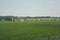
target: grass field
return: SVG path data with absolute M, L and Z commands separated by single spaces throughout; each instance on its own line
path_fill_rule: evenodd
M 0 22 L 0 40 L 60 40 L 60 21 L 47 21 L 45 22 Z

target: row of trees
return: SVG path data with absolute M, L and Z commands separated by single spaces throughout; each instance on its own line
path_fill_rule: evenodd
M 13 19 L 17 19 L 19 17 L 13 16 L 0 16 L 0 21 L 4 20 L 7 21 L 11 21 Z
M 27 16 L 25 17 L 21 16 L 23 17 L 13 16 L 0 16 L 0 21 L 4 20 L 7 21 L 12 21 L 12 18 L 14 20 L 15 19 L 24 18 L 22 19 L 27 18 L 60 18 L 60 17 L 55 17 L 45 16 L 41 16 L 33 17 Z

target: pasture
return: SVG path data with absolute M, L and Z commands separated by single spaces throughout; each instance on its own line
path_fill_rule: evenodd
M 0 40 L 60 40 L 60 21 L 51 21 L 37 22 L 29 22 L 26 21 L 22 22 L 0 22 Z

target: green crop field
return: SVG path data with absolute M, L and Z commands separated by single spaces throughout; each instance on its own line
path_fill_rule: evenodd
M 60 21 L 51 21 L 37 22 L 30 22 L 24 21 L 26 22 L 0 22 L 0 40 L 60 40 Z

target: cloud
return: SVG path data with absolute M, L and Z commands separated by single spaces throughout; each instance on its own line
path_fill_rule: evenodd
M 60 8 L 60 0 L 49 0 L 48 2 L 48 6 L 50 15 L 54 15 L 57 16 L 55 15 L 59 16 L 60 14 L 60 10 L 59 12 Z
M 19 2 L 19 3 L 17 3 L 15 2 L 13 3 L 14 5 L 13 6 L 9 6 L 7 5 L 6 6 L 4 5 L 4 7 L 0 7 L 0 15 L 20 15 L 21 16 L 21 15 L 25 15 L 26 16 L 30 15 L 30 16 L 34 16 L 34 15 L 41 16 L 41 15 L 44 16 L 44 15 L 50 15 L 50 16 L 59 16 L 60 15 L 60 0 L 35 0 L 35 1 L 34 0 L 32 2 L 30 1 L 30 2 L 29 1 L 24 1 L 24 0 L 22 1 L 21 3 Z M 21 4 L 21 3 L 23 3 Z M 16 1 L 16 0 L 15 0 Z M 23 1 L 24 1 L 24 2 Z M 29 2 L 29 3 L 28 3 Z M 30 2 L 31 2 L 31 3 Z M 12 4 L 12 3 L 11 4 Z M 1 5 L 2 6 L 2 5 Z M 6 7 L 7 6 L 7 7 Z

